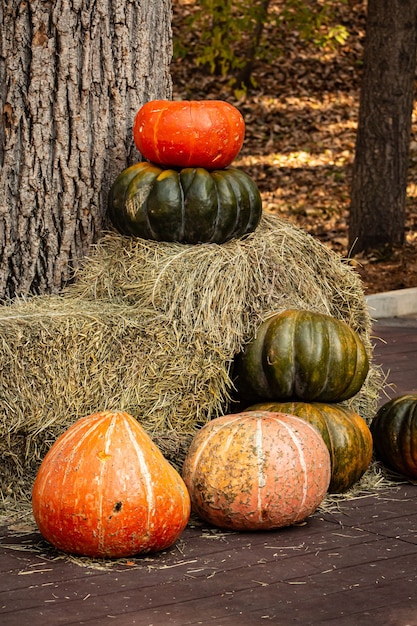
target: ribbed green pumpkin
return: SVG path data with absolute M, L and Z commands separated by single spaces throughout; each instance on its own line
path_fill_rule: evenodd
M 376 457 L 388 467 L 411 479 L 417 479 L 417 394 L 405 394 L 392 399 L 383 405 L 378 411 L 371 423 L 370 428 L 373 437 Z
M 365 346 L 357 333 L 344 322 L 327 315 L 303 310 L 286 310 L 269 318 L 262 323 L 253 339 L 248 343 L 243 353 L 236 358 L 235 366 L 236 384 L 240 398 L 247 403 L 268 400 L 293 400 L 331 402 L 338 402 L 354 396 L 360 389 L 366 378 L 369 368 L 369 362 Z
M 331 465 L 331 479 L 329 487 L 329 493 L 343 493 L 357 482 L 368 468 L 372 459 L 373 445 L 370 429 L 364 419 L 356 413 L 349 409 L 335 404 L 295 402 L 270 402 L 268 403 L 260 403 L 250 407 L 245 411 L 265 411 L 295 415 L 307 421 L 318 429 L 330 453 Z
M 201 243 L 223 243 L 233 238 L 239 238 L 255 230 L 259 222 L 262 211 L 262 203 L 259 191 L 254 181 L 243 171 L 233 168 L 210 171 L 200 168 L 185 168 L 179 171 L 172 169 L 164 169 L 147 162 L 140 162 L 124 170 L 116 179 L 109 193 L 108 204 L 108 215 L 116 230 L 122 234 L 160 241 L 194 244 Z

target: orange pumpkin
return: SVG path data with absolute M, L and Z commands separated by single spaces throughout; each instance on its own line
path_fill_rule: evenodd
M 198 167 L 208 169 L 221 169 L 230 165 L 240 151 L 244 140 L 245 124 L 242 116 L 238 109 L 229 103 L 217 100 L 183 101 L 153 100 L 143 105 L 136 114 L 133 126 L 133 134 L 135 145 L 144 158 L 158 165 L 183 168 L 190 167 Z
M 307 422 L 295 416 L 261 411 L 253 411 L 220 417 L 209 422 L 195 435 L 184 462 L 182 476 L 189 491 L 193 510 L 204 520 L 216 526 L 237 530 L 262 530 L 287 526 L 301 521 L 314 512 L 325 496 L 330 482 L 331 470 L 329 451 L 317 430 Z
M 159 551 L 173 544 L 187 525 L 190 513 L 190 499 L 185 485 L 177 471 L 171 466 L 137 421 L 128 413 L 104 411 L 80 419 L 58 438 L 44 458 L 35 480 L 32 493 L 32 506 L 35 520 L 42 535 L 57 548 L 65 552 L 94 557 L 120 557 L 133 555 L 137 553 Z

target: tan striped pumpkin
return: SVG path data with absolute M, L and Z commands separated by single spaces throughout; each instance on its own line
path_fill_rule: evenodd
M 329 488 L 329 493 L 341 493 L 346 491 L 360 479 L 371 463 L 373 450 L 373 442 L 370 430 L 365 420 L 355 412 L 348 408 L 339 404 L 292 402 L 262 402 L 247 408 L 246 410 L 266 411 L 293 414 L 307 421 L 318 429 L 329 450 L 332 469 L 332 476 Z
M 314 512 L 325 496 L 330 482 L 331 472 L 329 451 L 317 430 L 307 422 L 294 416 L 262 411 L 254 411 L 220 417 L 206 424 L 194 437 L 183 465 L 182 475 L 189 491 L 193 510 L 204 520 L 216 526 L 237 530 L 253 530 L 270 529 L 290 525 L 301 521 Z
M 159 551 L 173 544 L 187 525 L 190 513 L 190 499 L 185 485 L 179 474 L 168 462 L 137 421 L 128 413 L 104 411 L 80 419 L 56 440 L 42 462 L 33 487 L 32 506 L 35 520 L 42 535 L 57 548 L 65 552 L 94 557 L 114 557 L 131 556 L 137 553 Z

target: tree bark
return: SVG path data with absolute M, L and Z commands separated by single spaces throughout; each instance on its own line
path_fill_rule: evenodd
M 108 189 L 119 172 L 140 157 L 134 147 L 131 130 L 135 114 L 142 104 L 150 99 L 170 98 L 172 93 L 169 69 L 172 49 L 171 0 L 0 0 L 0 91 L 2 118 L 0 135 L 0 298 L 11 298 L 18 295 L 58 292 L 71 277 L 72 273 L 106 224 L 106 202 Z
M 349 245 L 351 253 L 400 246 L 404 243 L 407 176 L 413 104 L 417 46 L 417 0 L 368 0 L 368 7 L 364 58 L 363 80 L 361 90 L 357 137 L 352 182 L 349 233 Z

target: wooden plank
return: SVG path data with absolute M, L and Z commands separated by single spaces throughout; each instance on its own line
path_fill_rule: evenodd
M 386 339 L 386 343 L 382 346 L 375 342 L 373 353 L 375 358 L 382 362 L 386 362 L 395 358 L 404 355 L 408 357 L 416 352 L 417 347 L 417 343 L 414 338 L 409 336 L 404 336 L 404 340 L 400 342 L 396 340 L 390 340 L 388 336 Z
M 417 554 L 417 546 L 386 539 L 382 541 L 374 541 L 363 544 L 350 545 L 349 550 L 337 550 L 325 543 L 322 549 L 314 547 L 283 559 L 280 548 L 274 547 L 274 553 L 256 550 L 251 553 L 225 549 L 223 560 L 217 555 L 206 555 L 203 568 L 188 563 L 188 569 L 182 568 L 180 578 L 166 580 L 162 585 L 157 582 L 157 576 L 153 576 L 153 583 L 136 572 L 125 571 L 116 573 L 117 586 L 111 572 L 85 579 L 82 586 L 84 597 L 89 600 L 88 605 L 80 596 L 79 580 L 57 583 L 47 590 L 47 596 L 40 601 L 38 589 L 0 594 L 0 605 L 4 607 L 2 613 L 7 616 L 12 613 L 24 620 L 28 611 L 42 611 L 43 618 L 58 610 L 65 621 L 65 610 L 69 600 L 70 610 L 83 610 L 83 618 L 90 619 L 90 610 L 94 613 L 99 609 L 103 618 L 111 611 L 117 614 L 125 612 L 127 606 L 132 610 L 143 610 L 142 600 L 146 600 L 148 607 L 170 604 L 178 604 L 180 597 L 182 602 L 189 602 L 196 598 L 200 601 L 208 596 L 222 596 L 250 590 L 279 583 L 285 580 L 291 585 L 305 582 L 306 578 L 333 572 L 345 568 L 358 570 L 362 566 L 367 567 L 369 558 L 376 562 L 390 560 L 390 574 L 395 571 L 392 555 L 403 558 L 413 552 L 414 562 Z M 351 581 L 358 581 L 358 575 L 356 570 Z M 140 589 L 140 605 L 135 600 Z M 120 591 L 115 593 L 115 585 Z M 165 590 L 161 596 L 161 586 Z M 369 574 L 365 571 L 365 580 Z M 30 602 L 35 603 L 29 608 Z
M 321 520 L 317 520 L 322 526 L 320 532 L 310 534 L 309 527 L 301 528 L 283 529 L 274 533 L 253 533 L 245 537 L 250 540 L 237 545 L 237 537 L 233 534 L 222 544 L 214 544 L 211 550 L 209 545 L 204 546 L 204 537 L 201 551 L 190 541 L 183 541 L 182 556 L 173 551 L 162 556 L 160 561 L 156 558 L 146 560 L 141 568 L 139 559 L 134 559 L 139 565 L 134 572 L 134 583 L 143 578 L 143 585 L 171 582 L 185 575 L 195 578 L 208 577 L 225 567 L 230 569 L 236 563 L 251 567 L 261 559 L 264 563 L 273 562 L 279 557 L 280 561 L 309 553 L 315 553 L 323 549 L 334 550 L 363 543 L 367 537 L 371 540 L 375 539 L 372 534 L 355 529 L 339 533 L 339 527 Z M 19 592 L 21 588 L 26 588 L 28 579 L 31 587 L 35 590 L 34 597 L 39 596 L 38 588 L 73 581 L 75 585 L 79 585 L 79 580 L 85 577 L 85 570 L 71 563 L 61 560 L 56 561 L 36 560 L 31 564 L 26 564 L 16 572 L 14 585 L 10 585 L 10 577 L 3 576 L 0 589 L 6 594 L 10 591 Z M 99 576 L 106 576 L 99 570 L 90 569 L 88 573 L 90 579 L 94 578 L 93 585 L 100 584 Z M 126 572 L 129 577 L 133 568 L 121 568 L 117 567 L 109 573 L 117 577 Z M 0 592 L 0 605 L 2 596 Z
M 397 518 L 393 520 L 378 519 L 363 523 L 363 529 L 385 537 L 391 537 L 401 539 L 401 541 L 413 544 L 417 544 L 417 511 L 415 512 L 414 519 L 407 516 Z
M 318 622 L 320 617 L 336 617 L 351 609 L 353 603 L 357 612 L 364 603 L 379 606 L 385 601 L 389 601 L 391 596 L 386 594 L 376 599 L 376 588 L 383 586 L 388 590 L 400 582 L 401 593 L 404 600 L 415 589 L 416 577 L 408 575 L 406 568 L 412 566 L 414 572 L 415 555 L 378 560 L 373 563 L 339 569 L 330 568 L 306 576 L 299 565 L 299 575 L 294 578 L 292 570 L 284 580 L 277 561 L 275 569 L 261 562 L 254 570 L 246 567 L 231 571 L 225 570 L 213 577 L 203 580 L 180 580 L 174 585 L 164 585 L 148 588 L 138 585 L 127 589 L 122 576 L 118 581 L 119 593 L 107 585 L 94 595 L 85 590 L 83 598 L 63 589 L 66 595 L 63 600 L 57 592 L 41 607 L 21 609 L 17 607 L 6 615 L 8 625 L 21 624 L 30 619 L 33 626 L 40 622 L 34 621 L 38 616 L 47 623 L 68 624 L 78 620 L 82 623 L 95 620 L 99 623 L 112 618 L 117 619 L 118 624 L 122 623 L 120 616 L 130 617 L 133 623 L 145 623 L 143 619 L 149 619 L 149 624 L 179 624 L 198 623 L 195 616 L 204 615 L 220 620 L 224 615 L 233 614 L 275 611 L 279 603 L 279 617 L 285 621 L 297 614 L 297 607 L 302 605 L 303 609 L 299 614 L 300 620 L 308 623 L 308 616 L 317 615 Z M 361 594 L 363 586 L 367 589 L 367 594 Z M 368 596 L 371 589 L 373 600 Z M 326 607 L 327 598 L 332 599 Z
M 417 350 L 417 319 L 414 327 L 407 327 L 403 325 L 403 320 L 398 320 L 398 326 L 388 326 L 381 324 L 374 325 L 371 332 L 371 339 L 374 345 L 374 350 L 384 358 L 389 357 L 394 354 L 412 352 Z
M 378 606 L 390 606 L 394 595 L 396 601 L 407 602 L 410 597 L 414 598 L 416 578 L 407 576 L 401 577 L 396 567 L 392 567 L 392 579 L 387 582 L 380 576 L 379 582 L 363 583 L 361 578 L 356 576 L 357 570 L 353 571 L 347 577 L 347 570 L 341 570 L 321 574 L 296 581 L 285 581 L 265 587 L 230 593 L 221 608 L 218 604 L 210 604 L 210 599 L 201 598 L 196 602 L 187 602 L 186 607 L 173 606 L 155 609 L 151 614 L 160 616 L 160 620 L 149 622 L 162 625 L 169 618 L 165 623 L 205 624 L 216 619 L 224 626 L 226 614 L 233 614 L 230 620 L 247 617 L 248 621 L 234 623 L 264 623 L 254 621 L 256 617 L 260 619 L 280 620 L 274 623 L 286 624 L 295 622 L 305 624 L 319 624 L 325 619 L 332 619 L 349 614 L 355 614 L 363 608 Z M 198 611 L 199 619 L 180 622 L 180 615 L 191 614 L 193 606 Z M 369 581 L 369 573 L 365 572 L 364 579 Z M 201 620 L 202 615 L 211 617 Z M 394 564 L 390 560 L 390 568 Z
M 335 522 L 343 528 L 358 527 L 369 532 L 377 532 L 372 526 L 381 520 L 389 521 L 393 528 L 396 528 L 398 518 L 405 518 L 405 522 L 413 520 L 417 513 L 416 490 L 416 486 L 407 484 L 385 490 L 381 493 L 363 498 L 359 498 L 340 503 L 339 509 L 322 515 L 326 520 Z
M 381 368 L 384 374 L 385 380 L 385 392 L 381 392 L 381 396 L 385 396 L 386 393 L 390 399 L 391 398 L 406 393 L 416 393 L 417 383 L 417 375 L 413 364 L 407 362 L 404 366 L 395 365 L 389 368 Z M 392 386 L 392 389 L 386 386 L 387 385 Z
M 373 362 L 380 365 L 387 376 L 387 383 L 392 384 L 394 388 L 385 390 L 391 398 L 408 393 L 417 393 L 417 320 L 412 320 L 412 326 L 404 326 L 402 319 L 398 321 L 395 327 L 392 320 L 389 325 L 378 324 L 373 327 L 374 347 Z M 379 407 L 389 399 L 381 396 Z M 377 336 L 381 339 L 376 340 Z
M 417 601 L 413 598 L 403 599 L 399 602 L 395 597 L 391 597 L 390 605 L 361 611 L 344 617 L 338 617 L 333 620 L 326 620 L 326 624 L 338 626 L 351 626 L 356 623 L 360 626 L 374 626 L 378 624 L 385 626 L 414 626 L 417 622 Z
M 376 343 L 374 346 L 374 354 L 379 360 L 384 361 L 392 360 L 395 357 L 403 355 L 409 356 L 417 351 L 417 343 L 414 337 L 405 336 L 403 341 L 399 342 L 397 340 L 391 340 L 387 336 L 386 343 L 382 346 Z
M 311 545 L 321 544 L 327 535 L 326 521 L 321 514 L 316 514 L 302 524 L 267 532 L 236 533 L 202 525 L 196 526 L 188 526 L 178 542 L 171 548 L 155 555 L 145 555 L 126 560 L 133 562 L 137 566 L 143 565 L 145 569 L 163 569 L 169 564 L 176 564 L 185 559 L 197 558 L 201 559 L 207 555 L 221 554 L 231 546 L 236 550 L 261 549 L 267 544 L 276 543 L 278 536 L 280 546 L 284 548 L 288 546 L 291 555 L 294 545 L 304 546 L 306 536 Z M 45 561 L 53 568 L 55 576 L 59 576 L 60 572 L 67 569 L 65 563 L 67 559 L 64 554 L 54 550 L 51 546 L 42 540 L 38 532 L 28 536 L 15 536 L 4 529 L 0 541 L 0 572 L 6 572 L 10 574 L 13 567 L 17 574 L 23 568 L 32 567 L 37 568 Z M 355 536 L 355 530 L 348 541 L 363 541 L 363 535 Z M 124 569 L 123 560 L 115 562 L 115 570 Z M 77 562 L 88 564 L 88 559 L 78 559 Z M 34 548 L 33 552 L 29 551 L 32 544 Z M 8 544 L 10 548 L 1 547 Z M 24 547 L 25 551 L 19 549 Z M 2 583 L 0 579 L 0 590 Z

